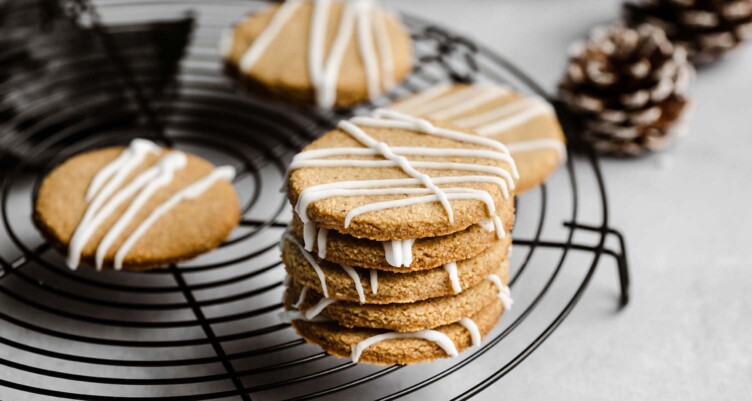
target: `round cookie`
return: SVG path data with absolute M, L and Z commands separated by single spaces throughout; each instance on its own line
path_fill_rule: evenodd
M 80 154 L 67 160 L 50 172 L 41 184 L 35 203 L 34 222 L 45 238 L 66 255 L 69 266 L 74 269 L 81 263 L 92 266 L 121 268 L 129 270 L 146 270 L 193 258 L 218 246 L 226 239 L 239 221 L 240 213 L 238 198 L 231 183 L 235 170 L 228 166 L 216 168 L 210 163 L 194 155 L 160 148 L 150 141 L 136 139 L 127 147 L 109 147 Z M 99 264 L 96 256 L 99 250 Z
M 411 364 L 430 361 L 450 356 L 438 343 L 421 338 L 406 338 L 388 339 L 374 344 L 362 350 L 356 362 L 380 365 Z M 340 357 L 353 357 L 353 347 L 373 336 L 384 334 L 385 330 L 358 328 L 350 329 L 340 326 L 333 322 L 318 323 L 301 320 L 293 320 L 292 324 L 300 336 L 310 343 L 320 346 L 328 353 Z M 500 302 L 492 302 L 470 318 L 477 327 L 481 338 L 485 338 L 503 313 L 503 308 Z M 456 351 L 461 352 L 473 344 L 470 331 L 460 323 L 452 323 L 433 330 L 447 336 L 453 343 Z
M 383 242 L 357 238 L 334 231 L 329 231 L 326 244 L 325 258 L 330 262 L 373 269 L 383 270 L 398 273 L 405 273 L 420 270 L 432 269 L 450 262 L 472 258 L 500 242 L 508 243 L 511 239 L 509 234 L 499 241 L 495 232 L 487 230 L 476 224 L 464 230 L 442 236 L 421 238 L 416 239 L 412 246 L 413 260 L 409 267 L 397 267 L 390 265 L 386 259 Z M 303 238 L 303 225 L 295 215 L 291 226 L 296 237 Z M 318 254 L 318 244 L 314 244 L 313 253 Z
M 336 321 L 341 326 L 352 328 L 356 327 L 386 329 L 401 332 L 410 332 L 437 327 L 459 321 L 464 317 L 473 315 L 491 302 L 498 302 L 499 289 L 493 281 L 485 280 L 472 287 L 465 289 L 461 293 L 409 303 L 382 304 L 378 305 L 341 301 L 336 301 L 328 305 L 321 311 L 320 315 Z M 314 314 L 317 304 L 324 299 L 322 295 L 315 290 L 301 286 L 293 281 L 286 291 L 285 304 L 288 308 L 296 305 L 303 314 L 310 310 Z M 498 276 L 504 275 L 503 268 L 498 267 L 492 272 Z M 301 290 L 306 289 L 305 294 L 301 297 Z
M 221 44 L 223 55 L 228 66 L 253 88 L 299 103 L 314 104 L 324 108 L 351 106 L 364 100 L 374 98 L 389 90 L 408 75 L 412 68 L 412 46 L 409 32 L 394 16 L 370 2 L 292 0 L 272 5 L 240 22 L 226 34 Z
M 520 176 L 515 193 L 520 194 L 541 184 L 566 158 L 565 138 L 553 108 L 544 99 L 524 96 L 505 87 L 493 84 L 444 84 L 400 101 L 389 107 L 398 111 L 421 117 L 446 120 L 466 129 L 471 129 L 482 135 L 501 141 L 509 148 L 515 160 Z
M 503 228 L 497 226 L 497 230 L 510 231 L 514 217 L 514 199 L 505 192 L 514 187 L 513 166 L 506 158 L 510 156 L 499 149 L 500 144 L 442 122 L 422 120 L 378 110 L 372 117 L 356 117 L 346 122 L 340 122 L 340 128 L 328 132 L 305 148 L 292 162 L 287 195 L 299 216 L 305 223 L 307 217 L 319 228 L 337 231 L 351 236 L 379 241 L 411 239 L 446 235 L 463 230 L 485 219 L 495 218 Z M 408 202 L 415 199 L 436 196 L 424 192 L 419 195 L 401 194 L 338 195 L 312 201 L 305 207 L 296 204 L 304 190 L 312 191 L 322 185 L 344 185 L 340 182 L 396 182 L 386 180 L 417 180 L 406 173 L 405 167 L 395 167 L 380 154 L 368 156 L 367 152 L 381 152 L 384 144 L 418 172 L 427 175 L 431 183 L 443 190 L 470 191 L 474 194 L 454 193 L 446 195 L 459 197 L 448 200 L 453 214 L 451 222 L 445 205 L 435 200 L 368 211 L 357 215 L 348 221 L 349 214 L 381 202 Z M 373 142 L 367 147 L 351 131 L 359 129 Z M 400 191 L 408 188 L 423 191 L 431 188 L 414 184 L 398 186 Z M 442 137 L 437 132 L 450 132 L 461 139 Z M 376 188 L 381 192 L 396 189 L 391 185 L 387 188 Z M 471 180 L 467 177 L 479 177 L 486 181 Z M 487 196 L 488 202 L 481 200 L 480 196 Z M 447 185 L 444 180 L 456 180 Z M 371 192 L 373 186 L 362 190 Z M 443 153 L 426 155 L 425 152 Z
M 361 268 L 351 267 L 359 279 L 365 304 L 408 303 L 455 294 L 449 272 L 443 267 L 406 273 L 380 272 Z M 506 240 L 493 246 L 474 257 L 456 263 L 457 279 L 461 289 L 473 287 L 500 268 L 502 272 L 500 276 L 503 282 L 507 282 L 508 274 L 508 262 L 507 257 L 510 241 Z M 341 265 L 316 258 L 317 263 L 325 279 L 328 298 L 361 303 L 360 295 L 353 279 Z M 301 252 L 301 248 L 287 240 L 283 244 L 282 258 L 288 273 L 296 283 L 323 292 L 318 274 Z M 376 292 L 374 293 L 372 283 L 376 283 Z

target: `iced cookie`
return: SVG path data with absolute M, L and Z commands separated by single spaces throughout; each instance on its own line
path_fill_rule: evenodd
M 457 126 L 471 130 L 485 137 L 496 139 L 505 143 L 513 156 L 519 172 L 516 194 L 519 194 L 539 185 L 565 160 L 567 154 L 564 136 L 553 108 L 543 99 L 523 95 L 505 87 L 494 84 L 443 84 L 402 100 L 390 107 L 394 110 L 421 117 L 450 121 Z
M 351 328 L 358 327 L 387 329 L 400 332 L 408 332 L 432 328 L 459 321 L 462 317 L 471 316 L 487 305 L 498 300 L 500 290 L 492 280 L 485 279 L 474 286 L 464 289 L 460 289 L 459 293 L 408 303 L 376 304 L 364 304 L 323 297 L 316 289 L 300 286 L 293 281 L 287 290 L 285 302 L 286 307 L 295 307 L 309 319 L 320 316 L 337 321 L 340 326 Z M 495 267 L 488 276 L 495 275 L 499 280 L 501 276 L 507 277 L 506 265 Z
M 81 264 L 118 269 L 142 270 L 160 267 L 195 257 L 220 245 L 238 223 L 240 212 L 238 199 L 231 183 L 236 171 L 230 166 L 217 167 L 194 155 L 171 149 L 164 149 L 147 140 L 134 139 L 128 147 L 110 147 L 87 152 L 70 158 L 50 172 L 41 184 L 35 203 L 34 222 L 46 239 L 67 255 L 66 262 L 73 270 Z
M 319 346 L 332 355 L 351 358 L 355 362 L 381 365 L 408 364 L 431 361 L 439 358 L 454 357 L 471 346 L 481 346 L 481 341 L 488 334 L 499 319 L 504 309 L 501 302 L 493 302 L 472 316 L 464 318 L 458 322 L 431 329 L 404 333 L 375 329 L 355 328 L 351 329 L 340 326 L 333 322 L 322 322 L 308 321 L 301 319 L 293 320 L 292 324 L 299 334 L 308 342 Z
M 478 284 L 501 266 L 502 271 L 499 275 L 505 283 L 508 275 L 508 264 L 506 260 L 510 241 L 505 239 L 473 258 L 448 263 L 433 269 L 403 273 L 395 273 L 338 264 L 323 260 L 306 252 L 295 238 L 287 237 L 283 243 L 282 257 L 288 273 L 296 283 L 309 287 L 333 299 L 372 304 L 407 303 L 459 293 Z
M 406 77 L 411 71 L 411 38 L 405 27 L 391 14 L 369 0 L 333 1 L 287 0 L 252 15 L 229 30 L 223 38 L 221 46 L 225 62 L 236 75 L 253 88 L 293 101 L 317 105 L 322 108 L 345 107 L 380 96 Z
M 323 135 L 295 156 L 290 166 L 288 196 L 296 214 L 304 224 L 304 241 L 307 246 L 317 239 L 321 230 L 335 230 L 342 234 L 378 241 L 400 241 L 445 235 L 464 230 L 473 225 L 482 223 L 501 238 L 510 230 L 514 219 L 513 191 L 517 174 L 514 162 L 503 143 L 439 122 L 433 122 L 386 110 L 376 110 L 372 115 L 357 117 L 339 123 L 338 128 Z

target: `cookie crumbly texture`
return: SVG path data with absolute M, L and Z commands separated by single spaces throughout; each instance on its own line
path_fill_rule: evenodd
M 199 197 L 182 201 L 167 213 L 159 218 L 137 242 L 124 259 L 123 270 L 147 270 L 190 259 L 216 247 L 224 241 L 238 223 L 240 215 L 239 201 L 232 185 L 220 179 Z M 69 242 L 88 206 L 85 195 L 92 179 L 99 170 L 119 156 L 125 147 L 110 147 L 84 153 L 70 158 L 48 174 L 40 187 L 35 204 L 33 220 L 44 237 L 63 253 L 67 253 Z M 114 255 L 126 239 L 153 210 L 181 189 L 204 177 L 215 168 L 212 164 L 194 155 L 186 153 L 187 163 L 183 169 L 177 170 L 171 183 L 156 191 L 110 248 L 105 258 L 105 267 L 111 267 Z M 104 236 L 130 205 L 132 198 L 125 202 L 101 224 L 83 249 L 81 261 L 82 265 L 93 265 L 96 248 Z M 124 182 L 123 187 L 136 176 L 154 164 L 169 149 L 164 149 L 160 155 L 147 155 L 144 161 Z
M 559 151 L 549 148 L 515 152 L 511 156 L 513 156 L 520 175 L 515 193 L 519 195 L 542 184 L 558 167 L 564 161 Z M 508 145 L 531 140 L 553 140 L 565 144 L 566 140 L 556 115 L 552 113 L 543 113 L 512 127 L 487 136 Z M 508 106 L 514 102 L 526 98 L 522 94 L 512 91 L 505 96 L 487 101 L 458 113 L 452 114 L 447 120 L 458 123 L 465 119 Z M 454 84 L 450 89 L 428 100 L 437 104 L 451 95 L 468 88 L 469 84 Z M 411 101 L 418 94 L 401 100 L 392 107 L 400 111 L 401 104 Z M 430 117 L 430 112 L 427 116 L 418 113 L 417 117 Z M 411 114 L 407 108 L 404 112 Z M 477 125 L 471 128 L 477 129 Z
M 363 351 L 358 362 L 380 365 L 402 365 L 426 362 L 448 357 L 445 351 L 438 345 L 432 341 L 416 338 L 404 338 L 387 340 L 374 344 Z M 291 323 L 296 330 L 307 342 L 320 346 L 328 353 L 340 357 L 350 358 L 352 347 L 372 336 L 380 334 L 385 330 L 359 328 L 349 329 L 332 322 L 318 323 L 299 320 L 295 320 Z M 482 338 L 486 337 L 499 319 L 504 309 L 499 301 L 491 303 L 474 315 L 469 317 L 477 324 Z M 433 329 L 448 336 L 455 345 L 457 351 L 461 352 L 472 345 L 470 333 L 465 327 L 458 323 L 453 323 Z
M 370 270 L 361 268 L 353 267 L 359 277 L 367 304 L 409 303 L 454 294 L 447 271 L 440 266 L 433 269 L 414 271 L 397 272 L 379 271 L 377 291 L 374 295 L 370 282 Z M 469 288 L 476 285 L 491 274 L 501 265 L 504 272 L 508 276 L 508 263 L 507 258 L 510 240 L 506 239 L 494 245 L 475 257 L 457 262 L 457 275 L 462 288 Z M 338 264 L 322 260 L 314 256 L 324 274 L 329 297 L 335 299 L 359 303 L 359 297 L 353 280 Z M 299 284 L 321 292 L 321 283 L 315 271 L 300 252 L 299 248 L 285 240 L 283 244 L 282 258 L 288 274 Z
M 400 303 L 376 305 L 372 304 L 361 304 L 356 302 L 338 301 L 328 306 L 321 312 L 322 316 L 335 320 L 342 326 L 350 328 L 355 327 L 385 329 L 401 332 L 410 332 L 437 327 L 459 321 L 464 317 L 473 315 L 487 305 L 493 302 L 498 302 L 498 289 L 494 283 L 484 280 L 472 287 L 464 289 L 458 293 L 411 303 Z M 317 290 L 309 288 L 303 301 L 297 308 L 303 312 L 317 304 L 323 297 Z M 293 281 L 286 293 L 285 306 L 292 307 L 300 297 L 302 287 Z M 493 273 L 499 275 L 505 283 L 509 274 L 505 264 L 494 269 Z
M 307 209 L 308 215 L 318 226 L 359 238 L 364 238 L 379 241 L 409 239 L 441 236 L 464 230 L 489 216 L 486 206 L 482 201 L 462 199 L 450 201 L 454 214 L 454 222 L 450 223 L 445 208 L 438 202 L 424 203 L 370 212 L 356 216 L 346 229 L 344 225 L 345 217 L 350 210 L 366 204 L 410 197 L 405 195 L 333 197 L 312 202 Z M 304 167 L 291 172 L 288 188 L 288 197 L 291 204 L 295 206 L 302 191 L 311 186 L 339 181 L 410 178 L 398 167 L 371 168 L 367 167 Z M 478 149 L 487 150 L 491 148 L 402 129 L 366 127 L 365 131 L 376 140 L 393 146 Z M 514 217 L 514 205 L 513 196 L 504 197 L 501 189 L 497 184 L 469 182 L 450 186 L 471 188 L 488 192 L 495 203 L 496 211 L 507 231 L 511 230 Z M 319 149 L 347 147 L 363 147 L 358 141 L 342 130 L 336 129 L 328 132 L 304 148 L 304 151 Z M 510 170 L 506 162 L 476 157 L 447 157 L 410 156 L 410 161 L 427 161 L 456 162 L 497 167 Z M 449 169 L 431 169 L 421 168 L 420 171 L 433 177 L 444 176 L 481 175 L 480 173 Z M 435 126 L 467 133 L 471 132 L 441 121 L 431 121 Z M 339 159 L 374 160 L 384 160 L 379 156 L 358 156 L 335 156 Z
M 295 12 L 264 53 L 249 71 L 239 71 L 240 62 L 244 54 L 254 41 L 265 29 L 281 5 L 275 4 L 266 9 L 252 15 L 234 27 L 232 35 L 232 44 L 225 61 L 229 70 L 239 76 L 253 89 L 259 89 L 271 95 L 304 104 L 315 104 L 314 88 L 309 74 L 308 57 L 313 1 L 305 1 Z M 354 29 L 344 53 L 338 74 L 335 107 L 349 107 L 369 98 L 365 68 L 358 49 L 358 43 Z M 379 7 L 374 7 L 374 12 L 383 13 L 394 65 L 394 82 L 401 82 L 412 70 L 412 44 L 409 32 L 399 21 Z M 323 54 L 326 61 L 338 29 L 344 2 L 335 1 L 331 3 Z M 381 65 L 380 55 L 376 52 L 377 65 Z M 390 88 L 384 88 L 382 78 L 382 91 Z

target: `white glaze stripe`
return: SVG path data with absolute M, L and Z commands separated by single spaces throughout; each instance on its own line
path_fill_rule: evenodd
M 357 8 L 357 34 L 360 53 L 366 75 L 369 98 L 373 99 L 381 93 L 380 86 L 380 72 L 374 47 L 374 39 L 372 35 L 371 19 L 372 19 L 371 9 L 372 5 L 370 1 L 356 0 L 354 4 Z
M 382 242 L 385 253 L 385 259 L 391 266 L 398 267 L 408 267 L 411 265 L 413 257 L 412 253 L 412 249 L 415 239 L 407 239 L 405 240 L 394 240 Z
M 95 256 L 95 264 L 98 271 L 103 267 L 104 259 L 108 250 L 120 235 L 132 221 L 138 212 L 157 190 L 167 185 L 172 182 L 175 170 L 184 168 L 187 163 L 187 157 L 181 152 L 171 152 L 156 163 L 156 165 L 150 168 L 158 171 L 157 175 L 147 183 L 132 201 L 127 209 L 123 214 L 109 230 L 100 242 L 97 248 Z
M 361 283 L 360 278 L 357 273 L 352 267 L 347 265 L 341 264 L 342 269 L 344 270 L 353 281 L 355 287 L 360 301 L 361 303 L 365 303 L 366 299 L 365 298 L 364 290 Z
M 289 0 L 282 3 L 266 27 L 255 39 L 249 48 L 245 52 L 242 57 L 240 63 L 240 68 L 244 71 L 249 71 L 258 60 L 273 41 L 279 34 L 287 22 L 302 4 L 303 0 Z
M 499 292 L 497 296 L 500 299 L 505 310 L 510 310 L 514 302 L 511 296 L 511 290 L 508 286 L 504 285 L 499 276 L 495 274 L 490 274 L 485 280 L 492 282 L 497 288 Z
M 471 337 L 472 345 L 476 347 L 480 347 L 481 343 L 481 335 L 479 330 L 475 322 L 471 319 L 467 317 L 463 317 L 459 323 L 465 327 L 469 332 Z
M 320 300 L 317 304 L 312 306 L 305 311 L 304 315 L 307 320 L 311 320 L 318 316 L 324 309 L 337 301 L 337 300 L 325 297 Z
M 500 133 L 520 125 L 541 115 L 553 113 L 551 106 L 546 103 L 535 102 L 533 106 L 511 116 L 507 117 L 501 119 L 476 128 L 475 131 L 481 135 L 486 135 L 486 136 Z
M 445 113 L 445 109 L 452 113 L 451 107 L 470 101 L 478 96 L 482 96 L 486 93 L 497 92 L 499 88 L 486 84 L 474 84 L 461 89 L 419 106 L 412 109 L 411 114 L 429 116 L 433 113 L 440 112 Z
M 447 83 L 438 85 L 412 96 L 406 100 L 390 106 L 391 110 L 396 110 L 401 112 L 415 115 L 417 113 L 414 112 L 416 107 L 449 91 L 452 87 L 452 85 Z
M 476 128 L 485 124 L 493 123 L 495 121 L 512 116 L 528 109 L 535 109 L 542 114 L 553 113 L 553 109 L 545 100 L 534 97 L 532 98 L 522 97 L 498 107 L 484 112 L 452 121 L 457 125 L 464 128 Z
M 370 269 L 370 282 L 372 294 L 376 295 L 378 290 L 378 271 L 374 269 Z
M 325 228 L 321 228 L 318 230 L 317 241 L 317 245 L 318 255 L 320 259 L 325 259 L 326 255 L 327 239 L 329 230 Z
M 393 339 L 416 338 L 431 341 L 437 344 L 446 352 L 448 356 L 453 357 L 457 356 L 458 352 L 455 345 L 447 335 L 435 330 L 422 330 L 415 332 L 388 332 L 370 337 L 360 342 L 352 347 L 351 359 L 355 362 L 358 362 L 362 353 L 369 347 L 380 342 Z
M 445 108 L 426 114 L 430 118 L 436 119 L 449 120 L 461 114 L 474 109 L 486 103 L 492 102 L 510 95 L 510 91 L 506 88 L 502 87 L 494 87 L 492 86 L 480 93 L 468 99 Z
M 314 270 L 319 279 L 321 286 L 323 295 L 328 298 L 328 293 L 325 276 L 322 269 L 310 253 L 304 249 L 303 245 L 299 243 L 299 242 L 294 236 L 289 233 L 284 233 L 283 238 L 287 240 L 296 246 L 309 264 Z
M 513 142 L 508 145 L 511 153 L 519 153 L 537 150 L 548 149 L 554 150 L 558 153 L 560 160 L 567 160 L 567 149 L 564 143 L 555 139 L 535 139 L 518 142 Z
M 230 166 L 222 166 L 215 169 L 204 177 L 180 190 L 166 201 L 153 210 L 147 218 L 143 220 L 124 242 L 116 253 L 114 260 L 114 269 L 121 269 L 123 260 L 137 242 L 160 217 L 185 200 L 197 198 L 210 188 L 214 183 L 220 180 L 231 181 L 235 175 L 235 169 Z
M 298 310 L 286 310 L 279 313 L 279 318 L 284 322 L 290 322 L 294 320 L 301 320 L 315 322 L 328 322 L 332 320 L 322 316 L 317 316 L 312 319 L 307 319 L 303 313 Z
M 374 31 L 378 50 L 379 57 L 381 61 L 381 74 L 383 82 L 383 86 L 385 90 L 393 87 L 395 83 L 394 74 L 394 65 L 393 54 L 386 24 L 387 15 L 385 11 L 374 8 L 375 12 L 372 13 Z
M 459 280 L 456 262 L 451 262 L 444 265 L 443 267 L 447 271 L 450 283 L 454 293 L 458 294 L 462 292 L 461 284 Z
M 310 34 L 310 40 L 308 49 L 309 67 L 309 76 L 314 87 L 318 90 L 322 78 L 323 70 L 324 48 L 326 31 L 325 29 L 328 24 L 329 14 L 329 9 L 331 6 L 331 0 L 314 0 L 313 5 Z
M 291 305 L 295 308 L 299 308 L 299 307 L 305 300 L 308 291 L 308 287 L 304 286 L 303 287 L 295 304 Z

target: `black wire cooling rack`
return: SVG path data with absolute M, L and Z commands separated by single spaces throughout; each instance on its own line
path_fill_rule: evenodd
M 237 91 L 223 74 L 217 48 L 221 30 L 263 4 L 247 1 L 202 2 L 145 0 L 132 2 L 101 0 L 94 7 L 85 2 L 68 2 L 67 15 L 96 36 L 105 63 L 91 63 L 92 55 L 85 52 L 62 52 L 54 41 L 42 58 L 57 69 L 43 78 L 33 67 L 17 78 L 3 80 L 0 89 L 13 89 L 0 105 L 1 124 L 2 224 L 0 259 L 0 391 L 4 399 L 206 399 L 395 399 L 403 397 L 464 400 L 473 397 L 514 369 L 554 332 L 578 303 L 598 267 L 609 263 L 602 256 L 612 256 L 619 275 L 621 307 L 628 302 L 628 269 L 623 237 L 608 225 L 608 210 L 604 182 L 597 160 L 590 150 L 570 158 L 549 183 L 519 198 L 511 282 L 516 303 L 478 349 L 465 352 L 460 357 L 412 367 L 372 367 L 334 358 L 305 343 L 279 317 L 283 272 L 276 244 L 290 216 L 284 195 L 278 192 L 289 157 L 347 113 L 323 113 L 292 109 Z M 34 230 L 30 218 L 35 191 L 46 171 L 72 155 L 96 147 L 127 143 L 134 136 L 151 137 L 166 145 L 187 149 L 217 163 L 236 165 L 239 173 L 234 182 L 244 207 L 241 225 L 221 248 L 192 262 L 149 273 L 71 271 Z M 506 83 L 524 92 L 546 95 L 533 81 L 506 60 L 483 47 L 422 20 L 403 15 L 416 43 L 416 72 L 390 95 L 354 109 L 357 113 L 445 80 L 490 80 Z M 118 39 L 116 25 L 179 16 L 179 26 L 186 34 L 193 29 L 175 80 L 176 96 L 164 97 L 151 83 L 159 76 L 150 59 L 131 53 L 134 44 Z M 48 95 L 20 107 L 7 99 L 23 97 L 27 90 Z M 0 51 L 0 71 L 12 59 L 13 49 Z M 55 88 L 71 83 L 61 100 Z M 20 6 L 15 12 L 32 12 Z

